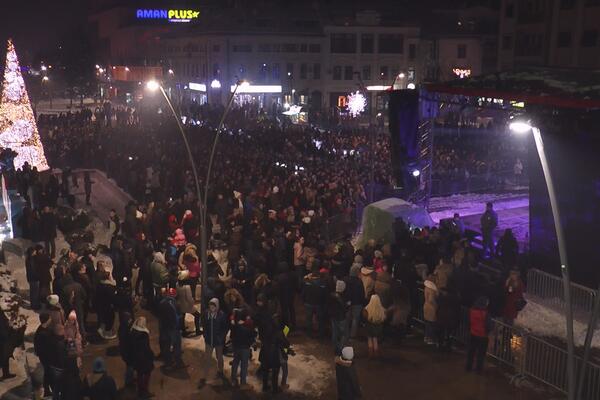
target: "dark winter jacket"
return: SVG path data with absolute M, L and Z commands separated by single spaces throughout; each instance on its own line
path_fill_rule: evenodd
M 248 319 L 244 321 L 239 321 L 233 324 L 231 328 L 231 336 L 232 344 L 234 349 L 246 349 L 250 347 L 254 342 L 256 338 L 256 333 L 252 319 Z
M 315 306 L 322 306 L 326 302 L 327 296 L 327 287 L 326 283 L 317 276 L 311 275 L 304 277 L 303 298 L 303 303 Z
M 154 367 L 154 355 L 150 346 L 148 332 L 132 329 L 130 332 L 131 354 L 133 355 L 132 362 L 133 368 L 140 373 L 148 373 L 152 371 Z
M 216 314 L 211 314 L 209 309 L 203 315 L 202 322 L 204 333 L 204 339 L 206 344 L 212 347 L 223 346 L 225 342 L 225 338 L 229 328 L 227 318 L 222 310 L 217 310 Z
M 51 329 L 39 326 L 34 335 L 34 350 L 43 366 L 54 366 L 58 365 L 60 361 L 57 358 L 56 349 L 58 344 L 59 338 L 53 333 Z
M 116 287 L 112 281 L 101 281 L 97 287 L 95 295 L 94 304 L 96 311 L 98 315 L 103 317 L 109 315 L 114 312 L 114 308 L 116 295 Z
M 159 304 L 159 325 L 161 330 L 163 329 L 167 331 L 175 329 L 179 329 L 179 313 L 177 309 L 175 298 L 169 296 L 165 296 Z
M 344 360 L 340 357 L 336 357 L 335 364 L 338 399 L 341 400 L 351 400 L 358 399 L 362 397 L 357 375 L 353 362 L 351 361 Z
M 353 276 L 349 276 L 346 281 L 346 289 L 344 295 L 348 301 L 350 301 L 352 305 L 356 305 L 365 306 L 365 297 L 364 286 L 362 282 L 359 277 Z
M 57 222 L 56 217 L 53 212 L 42 212 L 40 216 L 40 227 L 41 235 L 42 239 L 46 240 L 50 240 L 56 238 L 57 234 Z
M 117 396 L 117 388 L 114 379 L 105 373 L 94 373 L 87 376 L 84 381 L 83 388 L 83 394 L 91 400 L 114 400 Z
M 440 327 L 446 329 L 453 330 L 457 328 L 459 323 L 461 305 L 460 300 L 456 293 L 452 292 L 442 291 L 441 292 L 437 300 L 438 304 L 437 315 L 437 322 Z
M 328 299 L 328 311 L 330 318 L 334 321 L 338 321 L 345 320 L 347 315 L 347 304 L 344 299 L 343 296 L 337 293 L 331 293 Z

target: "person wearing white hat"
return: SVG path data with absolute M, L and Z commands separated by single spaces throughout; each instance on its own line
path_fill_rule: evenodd
M 361 398 L 362 395 L 353 359 L 354 357 L 354 351 L 352 347 L 346 346 L 341 351 L 341 355 L 335 358 L 336 377 L 337 389 L 337 398 L 340 400 L 352 400 Z
M 47 297 L 48 309 L 48 313 L 50 316 L 51 323 L 50 321 L 49 329 L 56 335 L 60 337 L 64 337 L 65 314 L 60 304 L 58 295 L 53 294 Z
M 133 367 L 137 374 L 137 382 L 138 398 L 145 399 L 152 397 L 148 390 L 151 372 L 154 368 L 154 355 L 149 342 L 149 331 L 147 327 L 146 317 L 140 316 L 135 321 L 132 326 L 130 333 L 131 353 L 133 355 L 132 360 Z

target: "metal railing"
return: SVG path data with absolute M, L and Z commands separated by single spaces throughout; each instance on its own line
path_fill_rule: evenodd
M 517 379 L 530 378 L 566 394 L 568 389 L 567 374 L 567 350 L 542 339 L 523 329 L 506 324 L 500 320 L 494 319 L 492 329 L 489 335 L 488 356 L 513 370 Z M 583 399 L 588 400 L 600 399 L 600 365 L 588 361 L 583 385 Z M 464 345 L 468 345 L 470 339 L 469 318 L 469 310 L 463 306 L 458 327 L 453 336 L 456 341 Z M 421 288 L 417 294 L 417 308 L 415 312 L 414 320 L 420 323 L 424 322 L 422 305 L 424 298 L 423 292 Z M 582 370 L 583 361 L 581 357 L 576 357 L 575 365 L 578 371 Z
M 431 181 L 431 197 L 454 195 L 474 192 L 489 191 L 493 192 L 506 190 L 529 185 L 525 175 L 518 181 L 512 170 L 489 173 L 472 174 L 468 177 L 440 177 L 436 174 L 433 175 Z
M 528 294 L 535 296 L 541 299 L 546 303 L 565 309 L 565 303 L 563 297 L 563 282 L 561 277 L 550 274 L 537 269 L 529 269 L 527 277 L 527 290 Z M 574 309 L 586 313 L 591 313 L 594 305 L 596 291 L 585 286 L 574 283 L 571 283 L 571 288 L 572 304 Z

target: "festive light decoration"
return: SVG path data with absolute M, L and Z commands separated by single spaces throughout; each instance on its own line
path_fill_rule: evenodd
M 470 76 L 472 71 L 471 70 L 470 68 L 453 68 L 452 72 L 461 79 L 466 78 Z
M 363 94 L 358 91 L 349 94 L 347 104 L 348 110 L 353 117 L 356 117 L 365 110 L 367 102 L 366 98 Z
M 36 167 L 39 172 L 49 169 L 40 138 L 34 116 L 21 72 L 14 46 L 9 39 L 8 44 L 2 94 L 0 102 L 0 148 L 9 148 L 15 151 L 17 155 L 14 160 L 14 168 L 19 169 L 27 162 L 32 168 Z

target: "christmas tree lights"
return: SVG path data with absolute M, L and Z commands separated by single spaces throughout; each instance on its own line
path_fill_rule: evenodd
M 349 113 L 354 117 L 356 117 L 364 111 L 366 107 L 367 101 L 364 95 L 358 91 L 348 94 L 348 100 L 347 105 Z
M 0 105 L 0 148 L 9 148 L 15 151 L 17 155 L 14 160 L 14 165 L 17 170 L 27 162 L 32 168 L 36 167 L 40 172 L 49 169 L 40 138 L 32 108 L 30 103 L 14 46 L 9 39 L 8 45 Z

